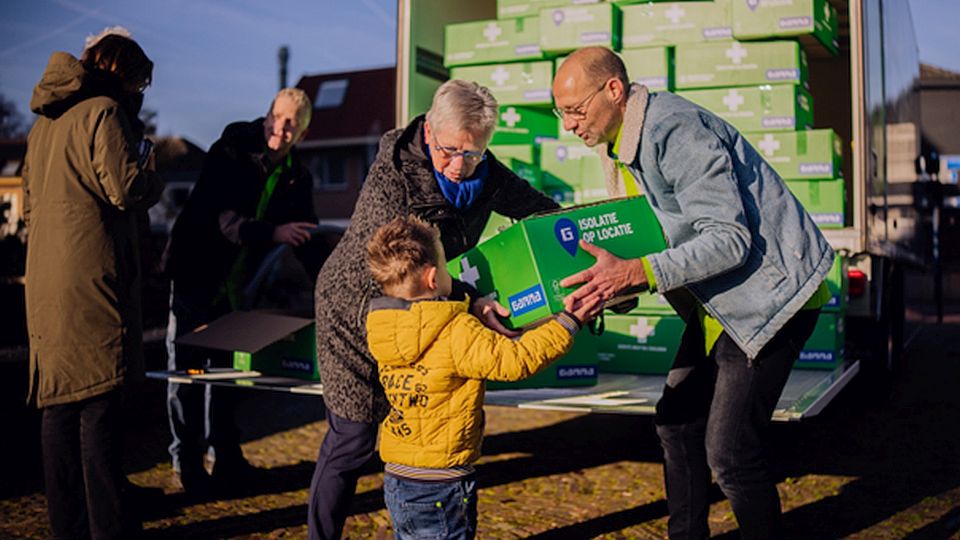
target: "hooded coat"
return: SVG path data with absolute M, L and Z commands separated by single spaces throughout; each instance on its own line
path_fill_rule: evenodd
M 346 233 L 324 265 L 318 277 L 315 290 L 317 353 L 326 406 L 339 416 L 355 422 L 380 422 L 389 409 L 377 376 L 376 364 L 367 347 L 364 325 L 369 299 L 383 295 L 368 269 L 366 257 L 366 245 L 376 229 L 399 216 L 415 215 L 437 226 L 446 255 L 450 259 L 475 246 L 492 211 L 513 218 L 523 218 L 536 212 L 557 208 L 557 203 L 539 192 L 500 163 L 488 152 L 489 169 L 481 192 L 469 208 L 458 210 L 445 199 L 437 183 L 430 158 L 425 153 L 422 139 L 424 116 L 413 120 L 408 126 L 390 131 L 381 138 L 379 152 L 367 176 Z
M 125 106 L 69 53 L 54 52 L 32 96 L 31 110 L 39 115 L 30 132 L 24 165 L 25 217 L 28 234 L 26 270 L 26 300 L 30 355 L 30 400 L 40 407 L 78 401 L 102 394 L 119 387 L 129 377 L 143 376 L 139 254 L 137 218 L 160 199 L 164 185 L 156 173 L 142 169 L 138 162 L 139 137 Z
M 578 325 L 569 315 L 563 314 L 525 333 L 514 341 L 484 326 L 479 319 L 468 313 L 469 302 L 432 300 L 411 302 L 389 297 L 382 297 L 372 300 L 367 322 L 369 349 L 379 365 L 379 378 L 391 405 L 391 412 L 383 422 L 379 452 L 384 462 L 426 468 L 447 468 L 472 464 L 479 458 L 484 426 L 483 405 L 486 380 L 515 381 L 529 377 L 566 353 L 572 344 Z

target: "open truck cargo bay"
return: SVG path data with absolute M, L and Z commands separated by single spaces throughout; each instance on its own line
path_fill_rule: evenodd
M 823 1 L 809 0 L 812 6 L 833 11 L 837 29 L 835 46 L 814 33 L 793 37 L 802 45 L 807 61 L 808 89 L 814 105 L 813 128 L 833 131 L 840 142 L 839 175 L 845 197 L 841 222 L 822 231 L 844 262 L 866 280 L 865 292 L 848 303 L 847 317 L 864 321 L 867 329 L 855 344 L 849 329 L 845 363 L 831 371 L 794 370 L 774 415 L 779 420 L 793 420 L 816 415 L 861 369 L 871 356 L 865 352 L 885 348 L 893 356 L 902 340 L 902 265 L 923 264 L 930 259 L 930 243 L 924 236 L 924 224 L 913 203 L 912 186 L 917 179 L 913 162 L 920 152 L 919 101 L 914 89 L 919 76 L 919 59 L 907 0 L 831 0 L 825 9 Z M 443 66 L 445 25 L 499 19 L 496 0 L 452 4 L 438 0 L 400 0 L 398 9 L 397 126 L 428 109 L 434 91 L 450 74 Z M 522 407 L 555 408 L 600 412 L 651 414 L 664 382 L 664 376 L 599 373 L 597 386 L 581 388 L 505 390 L 488 392 L 487 403 Z M 655 10 L 661 3 L 611 2 L 624 7 L 645 5 Z M 624 30 L 624 52 L 633 50 Z M 892 358 L 867 363 L 891 365 Z M 538 0 L 518 2 L 535 6 Z M 539 1 L 543 6 L 561 3 Z

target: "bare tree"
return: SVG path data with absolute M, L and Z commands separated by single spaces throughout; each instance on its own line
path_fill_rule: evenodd
M 26 125 L 23 117 L 17 109 L 15 103 L 7 99 L 0 93 L 0 138 L 18 138 L 26 134 Z

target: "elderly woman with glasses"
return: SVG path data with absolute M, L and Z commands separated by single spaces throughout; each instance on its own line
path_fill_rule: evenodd
M 486 149 L 494 130 L 498 112 L 497 102 L 486 88 L 470 82 L 450 80 L 439 88 L 426 115 L 415 118 L 409 125 L 386 133 L 381 139 L 379 153 L 370 170 L 358 200 L 348 230 L 318 276 L 316 287 L 317 349 L 329 428 L 321 448 L 311 485 L 308 522 L 310 538 L 339 538 L 361 468 L 373 455 L 378 425 L 390 409 L 377 376 L 376 364 L 367 348 L 364 325 L 368 300 L 382 294 L 369 273 L 365 259 L 365 247 L 374 230 L 398 216 L 415 215 L 437 226 L 447 258 L 455 257 L 476 244 L 492 211 L 511 218 L 522 218 L 536 212 L 556 208 L 557 204 L 515 175 Z M 464 283 L 455 283 L 454 295 L 470 294 L 473 311 L 489 326 L 505 334 L 513 334 L 498 322 L 496 314 L 507 315 L 507 310 L 494 301 L 480 297 Z

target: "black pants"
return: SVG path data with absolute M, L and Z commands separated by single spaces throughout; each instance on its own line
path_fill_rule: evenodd
M 133 537 L 137 528 L 125 504 L 123 492 L 126 483 L 121 467 L 121 392 L 116 390 L 84 401 L 43 408 L 41 435 L 45 484 L 49 519 L 54 539 L 105 539 Z
M 308 536 L 310 540 L 328 540 L 340 538 L 361 469 L 373 456 L 379 424 L 354 422 L 338 416 L 327 409 L 328 430 L 321 446 L 309 493 Z
M 731 503 L 743 538 L 768 540 L 782 537 L 780 499 L 763 451 L 764 436 L 793 364 L 814 328 L 820 310 L 803 310 L 793 317 L 751 362 L 726 333 L 722 333 L 708 356 L 705 352 L 705 341 L 699 321 L 693 320 L 688 323 L 657 409 L 655 423 L 664 453 L 664 472 L 669 511 L 668 530 L 671 540 L 709 538 L 708 515 L 709 505 L 708 494 L 712 471 L 720 488 Z

